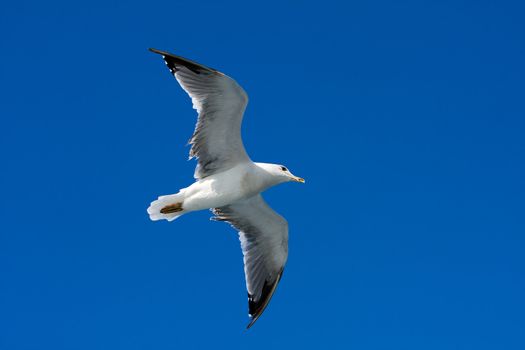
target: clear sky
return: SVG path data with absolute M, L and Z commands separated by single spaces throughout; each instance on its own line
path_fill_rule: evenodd
M 260 1 L 89 1 L 3 1 L 0 8 L 0 349 L 7 349 L 382 349 L 525 349 L 525 4 L 521 1 Z M 242 131 L 247 149 L 255 161 L 282 163 L 307 180 L 306 184 L 284 184 L 264 194 L 269 203 L 290 222 L 289 258 L 283 279 L 268 309 L 250 331 L 243 331 L 248 321 L 241 251 L 236 232 L 224 223 L 209 222 L 210 212 L 193 213 L 171 223 L 149 221 L 145 208 L 159 195 L 172 193 L 191 183 L 195 162 L 187 160 L 186 142 L 193 130 L 196 115 L 189 100 L 158 56 L 146 51 L 150 47 L 167 50 L 219 69 L 237 80 L 251 96 Z

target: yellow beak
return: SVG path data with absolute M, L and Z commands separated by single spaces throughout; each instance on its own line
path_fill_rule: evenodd
M 296 182 L 305 183 L 305 180 L 303 178 L 297 177 L 293 177 L 292 180 Z

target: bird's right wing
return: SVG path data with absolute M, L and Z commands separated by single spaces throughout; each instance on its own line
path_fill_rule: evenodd
M 239 231 L 239 236 L 244 257 L 244 267 L 249 303 L 249 313 L 252 319 L 248 327 L 249 329 L 260 316 L 268 304 L 281 278 L 288 255 L 288 225 L 286 220 L 269 207 L 260 194 L 253 197 L 222 207 L 213 209 L 215 220 L 228 222 Z
M 234 80 L 220 72 L 176 55 L 154 49 L 149 49 L 153 52 L 162 55 L 166 64 L 181 86 L 192 99 L 194 109 L 198 111 L 198 119 L 194 133 L 189 142 L 191 145 L 190 158 L 197 157 L 198 163 L 194 176 L 199 179 L 230 169 L 239 163 L 249 160 L 241 138 L 241 125 L 243 116 L 248 100 L 247 94 Z

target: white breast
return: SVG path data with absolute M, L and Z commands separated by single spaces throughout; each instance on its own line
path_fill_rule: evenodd
M 183 206 L 185 210 L 191 211 L 204 209 L 221 207 L 252 196 L 260 192 L 260 190 L 257 185 L 257 177 L 255 175 L 256 170 L 252 162 L 248 163 L 242 163 L 233 168 L 221 173 L 215 174 L 198 181 L 187 188 L 182 190 L 185 197 Z

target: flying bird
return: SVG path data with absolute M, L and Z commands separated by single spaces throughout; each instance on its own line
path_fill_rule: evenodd
M 248 102 L 247 94 L 235 80 L 216 70 L 176 55 L 154 49 L 149 50 L 161 55 L 170 71 L 191 98 L 194 108 L 198 113 L 198 118 L 194 132 L 190 140 L 190 158 L 196 157 L 198 161 L 194 174 L 195 182 L 177 193 L 163 196 L 152 202 L 147 211 L 151 220 L 174 220 L 184 214 L 197 210 L 210 209 L 214 215 L 213 220 L 229 222 L 238 231 L 243 255 L 250 321 L 247 328 L 251 327 L 261 315 L 267 306 L 282 276 L 288 253 L 288 223 L 265 202 L 260 193 L 273 186 L 290 181 L 305 183 L 304 179 L 293 175 L 285 166 L 278 164 L 252 162 L 245 150 L 241 136 L 241 125 L 244 112 Z

